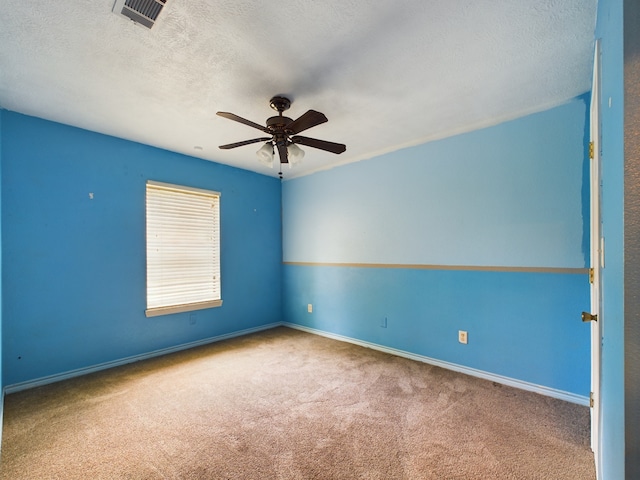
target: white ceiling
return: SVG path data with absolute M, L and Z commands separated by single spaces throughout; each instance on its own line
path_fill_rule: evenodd
M 303 164 L 283 173 L 290 178 L 337 165 L 369 158 L 385 152 L 493 124 L 557 105 L 589 90 L 597 0 L 300 0 L 278 1 L 240 0 L 169 0 L 156 25 L 149 31 L 111 12 L 115 0 L 58 0 L 54 2 L 2 0 L 0 19 L 0 107 L 11 110 L 266 174 L 277 176 L 278 169 L 271 170 L 258 163 L 255 153 L 261 143 L 223 151 L 218 145 L 264 136 L 259 130 L 216 116 L 215 111 L 227 111 L 261 124 L 274 113 L 268 100 L 277 93 L 290 97 L 293 103 L 286 115 L 295 119 L 309 109 L 321 110 L 330 121 L 306 131 L 302 135 L 347 144 L 347 151 L 339 156 L 307 147 Z

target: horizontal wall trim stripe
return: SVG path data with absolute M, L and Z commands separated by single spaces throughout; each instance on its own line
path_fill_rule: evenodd
M 247 329 L 183 344 L 121 359 L 61 373 L 15 384 L 5 386 L 2 392 L 9 394 L 45 385 L 120 366 L 192 348 L 250 334 L 282 326 L 282 322 L 277 322 L 248 329 Z
M 412 360 L 433 365 L 450 370 L 517 388 L 588 407 L 590 398 L 564 391 L 543 386 L 483 371 L 448 362 L 439 360 L 424 356 L 344 336 L 287 322 L 283 322 L 283 326 L 341 341 L 376 350 Z
M 282 264 L 291 266 L 330 267 L 380 268 L 385 269 L 406 269 L 429 270 L 475 271 L 505 272 L 522 273 L 545 273 L 568 274 L 589 274 L 589 268 L 540 267 L 519 267 L 497 266 L 470 266 L 448 265 L 412 264 L 388 264 L 366 263 L 299 262 L 294 262 L 286 261 Z

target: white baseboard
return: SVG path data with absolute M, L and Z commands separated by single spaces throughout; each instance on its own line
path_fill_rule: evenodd
M 80 376 L 115 367 L 148 359 L 196 347 L 257 332 L 274 328 L 284 325 L 280 322 L 270 324 L 234 332 L 162 349 L 157 350 L 143 354 L 128 357 L 83 368 L 73 370 L 53 375 L 6 386 L 4 388 L 4 393 L 8 394 Z
M 2 441 L 3 421 L 4 399 L 5 393 L 5 389 L 3 388 L 1 389 L 0 390 L 0 454 L 2 450 Z
M 53 375 L 11 385 L 5 386 L 1 395 L 12 393 L 68 379 L 111 368 L 212 343 L 282 326 L 369 348 L 413 360 L 429 364 L 476 377 L 573 403 L 589 407 L 589 398 L 584 396 L 523 381 L 420 355 L 316 329 L 286 322 L 277 322 L 270 324 L 192 342 L 147 353 Z
M 584 396 L 523 381 L 448 362 L 388 347 L 320 330 L 291 323 L 285 322 L 281 325 L 291 328 L 337 340 L 350 343 L 379 351 L 440 367 L 450 370 L 532 392 L 573 403 L 585 406 L 589 406 L 589 398 Z

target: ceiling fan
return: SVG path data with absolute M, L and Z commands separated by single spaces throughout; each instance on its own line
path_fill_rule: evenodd
M 216 112 L 220 116 L 255 128 L 271 136 L 257 138 L 219 146 L 220 149 L 230 149 L 258 142 L 267 142 L 258 150 L 257 154 L 261 162 L 269 166 L 273 167 L 275 148 L 277 148 L 280 164 L 279 175 L 282 179 L 282 163 L 291 165 L 299 162 L 304 155 L 304 151 L 299 148 L 298 144 L 315 148 L 338 154 L 346 151 L 346 145 L 302 136 L 297 134 L 317 125 L 327 122 L 327 117 L 319 111 L 309 110 L 301 116 L 295 120 L 282 115 L 284 111 L 290 108 L 291 102 L 288 98 L 281 96 L 274 96 L 270 101 L 270 106 L 279 113 L 267 119 L 266 127 L 228 112 Z

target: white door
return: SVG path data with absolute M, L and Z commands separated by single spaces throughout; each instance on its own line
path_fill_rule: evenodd
M 590 231 L 592 280 L 591 287 L 591 314 L 597 315 L 597 321 L 591 321 L 591 383 L 592 399 L 591 416 L 591 446 L 594 453 L 597 471 L 600 472 L 600 383 L 601 333 L 603 318 L 601 314 L 601 270 L 604 265 L 604 241 L 602 237 L 600 208 L 601 202 L 600 147 L 600 117 L 599 113 L 600 101 L 600 40 L 597 40 L 595 46 L 593 80 L 590 116 L 591 155 L 590 174 L 590 185 L 591 189 L 590 202 Z

